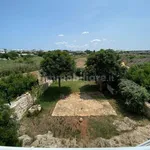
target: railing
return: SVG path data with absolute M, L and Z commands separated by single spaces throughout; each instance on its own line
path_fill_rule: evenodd
M 150 140 L 147 141 L 139 145 L 138 146 L 138 147 L 142 147 L 146 146 L 150 147 Z
M 125 147 L 111 148 L 86 148 L 89 150 L 150 150 L 150 146 L 145 146 L 143 147 Z M 37 148 L 31 147 L 32 148 L 17 147 L 6 147 L 0 146 L 0 150 L 62 150 L 62 148 Z M 70 149 L 77 150 L 83 150 L 83 148 L 63 148 L 65 150 L 72 150 Z

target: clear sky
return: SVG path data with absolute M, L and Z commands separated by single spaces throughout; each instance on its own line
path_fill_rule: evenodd
M 150 49 L 150 0 L 0 0 L 0 48 L 16 49 L 34 49 L 59 49 L 57 48 L 66 49 L 73 49 L 71 50 L 80 49 L 97 49 L 105 48 L 124 49 Z

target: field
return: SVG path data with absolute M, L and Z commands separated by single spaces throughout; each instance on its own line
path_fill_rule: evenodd
M 39 70 L 41 59 L 42 61 L 42 57 L 35 56 L 27 59 L 19 58 L 15 60 L 0 60 L 0 77 L 8 75 L 12 73 L 13 72 L 17 73 L 18 72 L 29 72 Z M 130 53 L 126 54 L 120 54 L 121 58 L 121 60 L 125 62 L 126 65 L 130 67 L 131 66 L 135 64 L 143 63 L 145 62 L 149 62 L 150 60 L 150 55 L 148 54 L 149 55 L 143 54 L 139 54 Z M 73 56 L 76 63 L 77 68 L 84 68 L 87 58 L 88 55 L 75 55 L 77 56 Z
M 78 56 L 80 57 L 76 57 L 75 60 L 77 68 L 84 68 L 85 67 L 85 63 L 87 59 L 87 57 L 86 56 L 82 57 L 84 56 Z
M 42 104 L 43 109 L 41 113 L 37 116 L 33 117 L 24 117 L 21 122 L 20 134 L 27 134 L 32 137 L 41 134 L 45 134 L 49 131 L 51 131 L 54 137 L 61 138 L 76 138 L 78 142 L 83 140 L 85 145 L 92 140 L 96 139 L 100 137 L 108 139 L 121 134 L 125 131 L 118 131 L 114 123 L 115 120 L 122 120 L 126 117 L 128 117 L 135 121 L 139 127 L 140 126 L 146 125 L 150 122 L 148 120 L 140 116 L 132 115 L 124 111 L 124 109 L 119 105 L 115 99 L 109 99 L 109 95 L 105 95 L 99 92 L 97 86 L 94 82 L 84 81 L 62 81 L 62 86 L 59 90 L 57 83 L 53 83 L 48 89 L 40 98 L 38 103 Z M 57 105 L 61 102 L 68 102 L 72 99 L 75 103 L 78 101 L 78 97 L 81 97 L 80 101 L 81 103 L 85 101 L 87 105 L 73 105 L 76 110 L 80 111 L 82 106 L 82 110 L 88 109 L 88 104 L 95 107 L 101 109 L 100 112 L 98 110 L 99 115 L 89 115 L 93 111 L 88 111 L 88 115 L 81 115 L 77 114 L 68 116 L 69 115 L 52 115 L 55 111 Z M 65 114 L 66 109 L 71 108 L 68 106 L 64 106 L 64 111 L 62 110 L 60 111 Z M 112 108 L 108 110 L 103 108 L 101 106 L 105 103 L 105 107 Z M 80 122 L 80 118 L 83 118 L 82 122 Z M 113 113 L 110 115 L 111 109 Z M 95 106 L 95 103 L 100 105 Z M 71 115 L 72 110 L 70 110 Z M 91 99 L 93 103 L 91 103 Z
M 35 57 L 27 58 L 28 59 L 19 58 L 15 60 L 0 60 L 0 77 L 9 75 L 10 74 L 13 72 L 17 73 L 18 72 L 23 72 L 21 73 L 27 72 L 39 70 L 41 59 L 42 61 L 42 58 L 37 56 L 33 56 Z
M 122 61 L 125 62 L 126 65 L 130 67 L 133 65 L 138 64 L 144 63 L 146 62 L 150 62 L 150 54 L 139 54 L 133 53 L 129 53 L 127 54 L 119 54 L 121 58 Z M 81 56 L 79 55 L 74 57 L 75 59 L 75 63 L 76 61 L 77 68 L 83 68 L 85 67 L 85 63 L 87 59 L 87 57 L 88 55 Z
M 122 61 L 123 61 L 127 64 L 126 65 L 130 67 L 131 66 L 137 64 L 145 63 L 146 62 L 150 62 L 150 55 L 149 54 L 145 55 L 147 54 L 137 54 L 131 53 L 129 54 L 120 54 Z

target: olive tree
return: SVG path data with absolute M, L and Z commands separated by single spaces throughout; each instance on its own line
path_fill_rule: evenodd
M 44 75 L 52 78 L 53 79 L 58 79 L 59 83 L 59 87 L 61 87 L 61 77 L 67 76 L 69 75 L 73 75 L 73 74 L 75 70 L 75 64 L 74 59 L 70 56 L 68 52 L 64 51 L 57 50 L 55 51 L 51 51 L 46 53 L 43 57 L 44 58 L 42 62 L 41 63 L 41 71 L 43 75 L 44 73 Z

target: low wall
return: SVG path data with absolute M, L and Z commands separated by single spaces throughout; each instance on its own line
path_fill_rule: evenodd
M 10 108 L 14 110 L 15 116 L 16 114 L 17 120 L 23 119 L 22 118 L 23 116 L 28 109 L 34 104 L 34 100 L 31 95 L 30 93 L 25 93 L 27 94 L 24 94 L 17 98 L 16 101 L 11 102 Z
M 145 103 L 144 109 L 144 113 L 150 120 L 150 103 L 146 102 Z
M 37 98 L 33 98 L 30 93 L 25 93 L 27 94 L 24 94 L 17 98 L 16 101 L 11 102 L 10 108 L 13 109 L 16 115 L 17 119 L 18 120 L 22 119 L 27 110 L 35 103 L 36 99 Z M 41 86 L 42 88 L 42 92 L 43 92 L 51 85 L 52 81 L 53 80 L 45 80 L 45 84 L 44 82 Z

